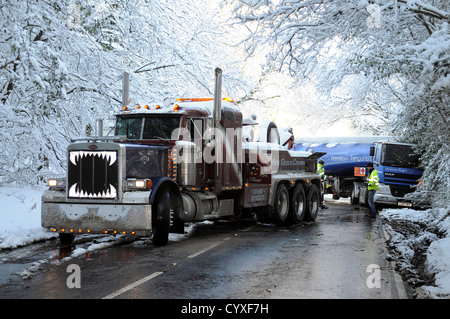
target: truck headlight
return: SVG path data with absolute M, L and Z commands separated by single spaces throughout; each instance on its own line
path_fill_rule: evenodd
M 152 181 L 149 179 L 127 179 L 126 184 L 126 189 L 129 190 L 147 190 L 151 189 L 152 185 Z
M 392 195 L 391 194 L 390 186 L 385 184 L 380 183 L 379 186 L 378 190 L 376 191 L 379 193 Z
M 63 178 L 54 178 L 52 179 L 48 179 L 47 181 L 47 185 L 50 189 L 61 190 L 65 189 L 66 184 L 66 180 Z

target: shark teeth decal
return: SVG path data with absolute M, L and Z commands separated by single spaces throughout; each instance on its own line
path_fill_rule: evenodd
M 69 197 L 86 198 L 116 198 L 117 196 L 117 191 L 113 185 L 109 184 L 109 188 L 101 193 L 96 193 L 96 194 L 83 191 L 79 191 L 79 187 L 77 182 L 76 184 L 72 185 L 69 190 Z
M 95 156 L 104 159 L 108 160 L 109 166 L 113 165 L 116 162 L 117 158 L 117 153 L 113 151 L 103 151 L 99 152 L 83 151 L 71 151 L 69 157 L 71 163 L 76 166 L 78 165 L 80 159 L 90 156 Z
M 67 187 L 68 197 L 72 198 L 101 199 L 112 199 L 118 197 L 119 184 L 118 179 L 118 152 L 109 150 L 99 151 L 74 150 L 69 152 L 68 171 L 68 182 Z

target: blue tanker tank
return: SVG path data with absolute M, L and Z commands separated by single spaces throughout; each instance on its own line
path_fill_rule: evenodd
M 404 197 L 415 190 L 423 171 L 419 168 L 419 155 L 415 153 L 414 145 L 396 142 L 391 137 L 353 137 L 349 138 L 341 137 L 339 142 L 334 138 L 318 138 L 311 140 L 305 138 L 294 145 L 293 150 L 298 151 L 306 151 L 323 152 L 327 154 L 321 157 L 324 161 L 324 167 L 326 175 L 335 177 L 327 181 L 332 185 L 333 198 L 350 197 L 352 204 L 359 203 L 363 204 L 367 203 L 367 188 L 364 183 L 366 176 L 366 171 L 357 168 L 366 167 L 368 163 L 373 163 L 379 177 L 379 188 L 375 195 L 374 201 L 378 205 L 400 206 L 407 207 L 427 207 L 427 203 L 424 203 L 420 200 L 412 200 Z
M 324 168 L 327 175 L 333 175 L 343 177 L 354 177 L 354 167 L 365 167 L 370 162 L 372 162 L 372 158 L 370 155 L 370 149 L 373 145 L 373 143 L 299 143 L 294 145 L 293 149 L 296 151 L 307 151 L 314 150 L 314 152 L 323 152 L 328 153 L 320 158 L 324 160 Z

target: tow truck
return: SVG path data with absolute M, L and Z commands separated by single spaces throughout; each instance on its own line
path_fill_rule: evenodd
M 42 226 L 52 232 L 58 233 L 62 245 L 71 245 L 76 234 L 117 234 L 136 236 L 153 236 L 154 245 L 161 246 L 167 244 L 170 232 L 184 233 L 184 223 L 223 219 L 237 219 L 243 216 L 255 216 L 259 222 L 281 225 L 287 222 L 296 223 L 315 220 L 321 203 L 321 181 L 317 171 L 317 159 L 324 154 L 289 150 L 280 144 L 280 135 L 273 121 L 261 126 L 263 132 L 258 142 L 244 137 L 241 130 L 249 128 L 241 113 L 231 99 L 221 97 L 222 71 L 219 67 L 215 71 L 214 98 L 183 98 L 168 106 L 128 105 L 128 84 L 124 84 L 123 109 L 116 115 L 115 136 L 96 136 L 73 139 L 67 149 L 67 172 L 65 177 L 47 180 L 49 188 L 42 195 L 41 216 Z

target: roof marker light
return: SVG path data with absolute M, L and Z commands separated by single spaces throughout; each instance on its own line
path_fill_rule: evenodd
M 213 98 L 177 98 L 176 101 L 179 102 L 199 102 L 212 101 L 215 99 Z M 233 98 L 229 97 L 222 98 L 223 101 L 227 101 L 233 103 L 235 103 L 234 102 Z

